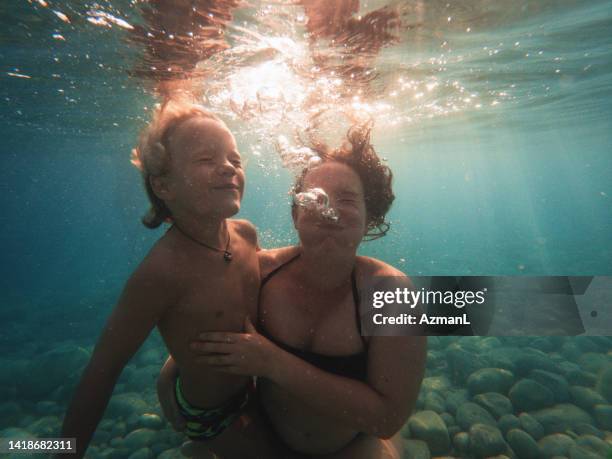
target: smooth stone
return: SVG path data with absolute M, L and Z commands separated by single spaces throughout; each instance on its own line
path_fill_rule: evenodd
M 44 353 L 33 359 L 29 364 L 26 370 L 26 375 L 21 378 L 17 387 L 21 398 L 38 401 L 55 390 L 60 386 L 69 386 L 72 388 L 78 380 L 83 369 L 90 359 L 90 353 L 84 348 L 71 345 L 63 345 Z
M 534 417 L 528 413 L 521 413 L 518 418 L 521 428 L 535 439 L 536 441 L 542 438 L 545 434 L 545 430 L 541 423 Z
M 122 437 L 126 435 L 127 433 L 127 428 L 125 422 L 121 421 L 117 422 L 114 422 L 110 430 L 111 437 Z
M 453 437 L 453 445 L 456 450 L 460 453 L 465 454 L 469 452 L 470 440 L 470 435 L 466 432 L 457 432 Z
M 111 447 L 118 449 L 120 449 L 124 448 L 124 439 L 120 437 L 115 437 L 111 439 L 110 443 L 109 443 Z
M 573 362 L 577 362 L 582 354 L 582 352 L 576 344 L 572 342 L 567 342 L 563 344 L 561 350 L 561 354 L 568 360 Z
M 180 448 L 172 448 L 174 449 L 169 449 L 164 451 L 156 457 L 158 458 L 156 459 L 183 459 L 186 457 L 181 453 Z
M 135 430 L 131 432 L 125 437 L 123 442 L 125 447 L 131 450 L 137 450 L 142 448 L 147 447 L 152 444 L 157 440 L 157 432 L 153 430 L 144 428 L 140 428 Z
M 606 442 L 596 436 L 592 435 L 581 435 L 576 441 L 576 445 L 587 449 L 595 453 L 602 455 L 609 453 L 612 448 L 612 445 L 607 444 Z
M 589 387 L 594 387 L 597 382 L 597 377 L 593 374 L 583 370 L 579 369 L 579 370 L 570 371 L 566 374 L 566 378 L 570 385 L 575 385 Z
M 540 452 L 540 457 L 547 459 L 556 456 L 567 456 L 571 447 L 575 445 L 574 439 L 564 434 L 558 433 L 554 434 L 548 435 L 539 440 L 538 445 Z
M 600 352 L 604 352 L 609 351 L 612 347 L 612 337 L 608 336 L 589 336 L 589 339 L 595 343 L 599 348 Z
M 419 391 L 419 393 L 417 399 L 415 403 L 415 407 L 417 411 L 425 409 L 424 408 L 424 403 L 425 397 L 427 393 L 423 391 Z
M 534 348 L 543 352 L 547 353 L 551 352 L 556 348 L 553 342 L 545 337 L 540 337 L 535 339 L 530 343 L 530 347 Z
M 409 418 L 408 423 L 411 434 L 415 439 L 419 439 L 426 442 L 431 452 L 436 455 L 447 453 L 450 448 L 450 440 L 446 425 L 440 416 L 435 411 L 426 410 L 415 413 Z
M 62 421 L 58 417 L 54 416 L 46 416 L 37 420 L 33 423 L 28 426 L 27 431 L 40 438 L 50 438 L 59 437 L 60 435 Z
M 171 449 L 171 445 L 170 445 L 166 443 L 157 443 L 153 445 L 152 445 L 150 449 L 154 457 L 156 457 L 163 452 L 169 449 Z
M 569 385 L 563 376 L 542 370 L 537 369 L 531 371 L 529 374 L 529 378 L 541 384 L 546 387 L 552 392 L 556 403 L 566 402 L 570 400 Z
M 606 456 L 602 456 L 591 451 L 586 448 L 577 445 L 573 445 L 569 450 L 569 459 L 600 459 Z
M 472 402 L 466 402 L 458 408 L 455 418 L 458 425 L 464 430 L 468 431 L 471 426 L 478 423 L 497 427 L 497 423 L 490 413 L 480 406 Z
M 602 431 L 590 424 L 583 423 L 576 425 L 573 429 L 576 434 L 580 436 L 582 435 L 593 436 L 603 439 L 604 435 Z
M 129 455 L 128 459 L 149 459 L 153 458 L 151 450 L 147 447 L 142 447 L 144 448 L 141 448 Z
M 101 420 L 98 426 L 98 429 L 100 429 L 108 431 L 112 431 L 112 427 L 116 425 L 116 421 L 111 419 L 106 418 Z
M 117 451 L 112 448 L 107 447 L 100 451 L 98 455 L 98 459 L 119 459 L 120 457 Z M 89 454 L 89 449 L 88 452 Z
M 522 459 L 537 459 L 539 455 L 539 448 L 537 443 L 533 437 L 523 430 L 517 429 L 512 429 L 506 434 L 506 439 L 509 445 L 516 454 Z
M 592 352 L 588 352 L 581 355 L 578 360 L 578 364 L 585 370 L 591 373 L 597 374 L 601 370 L 608 365 L 612 363 L 611 359 L 607 355 L 599 353 Z
M 140 424 L 140 420 L 142 415 L 140 413 L 134 412 L 127 416 L 125 420 L 127 428 L 127 430 L 131 432 L 132 431 L 142 427 Z
M 608 365 L 601 370 L 597 379 L 596 388 L 599 393 L 605 398 L 606 398 L 608 402 L 612 403 L 612 365 Z
M 444 354 L 440 351 L 430 350 L 427 351 L 426 364 L 427 368 L 434 369 L 446 364 L 446 359 Z
M 431 376 L 423 379 L 420 390 L 428 392 L 429 391 L 435 391 L 444 393 L 449 390 L 453 386 L 449 379 L 445 376 Z
M 126 391 L 131 392 L 136 392 L 140 391 L 144 388 L 150 387 L 152 388 L 156 387 L 157 379 L 159 375 L 161 364 L 156 364 L 136 368 L 133 373 L 127 381 L 125 381 Z
M 427 347 L 430 349 L 440 350 L 443 346 L 442 343 L 439 338 L 440 337 L 434 336 L 429 336 L 427 339 Z
M 492 349 L 485 353 L 484 355 L 489 367 L 500 368 L 507 370 L 514 374 L 516 369 L 514 363 L 518 355 L 521 351 L 520 348 L 513 346 L 504 346 Z
M 470 445 L 470 451 L 477 457 L 487 457 L 506 452 L 507 446 L 502 434 L 498 428 L 489 425 L 481 424 L 475 424 L 469 429 Z
M 404 448 L 403 456 L 407 458 L 414 459 L 431 459 L 431 454 L 429 448 L 426 442 L 421 440 L 409 439 L 411 440 L 404 440 L 403 444 Z
M 579 386 L 570 386 L 570 393 L 572 397 L 573 403 L 583 409 L 589 411 L 597 404 L 605 404 L 608 402 L 599 393 L 594 390 L 587 387 Z
M 601 429 L 611 431 L 612 429 L 612 405 L 604 404 L 594 405 L 593 413 L 598 425 Z
M 452 438 L 453 436 L 461 431 L 461 429 L 460 427 L 456 425 L 452 425 L 447 428 L 449 434 L 449 438 Z
M 9 439 L 17 439 L 22 440 L 20 439 L 28 440 L 37 438 L 33 434 L 28 431 L 24 429 L 14 427 L 10 427 L 0 431 L 0 438 Z
M 406 439 L 412 438 L 411 437 L 410 429 L 409 427 L 407 421 L 402 427 L 400 431 L 401 436 Z
M 95 432 L 93 438 L 93 443 L 97 444 L 101 444 L 106 443 L 110 441 L 112 437 L 110 433 L 110 432 L 98 428 Z
M 424 398 L 424 410 L 429 410 L 434 411 L 439 414 L 444 413 L 446 409 L 446 405 L 445 400 L 443 396 L 437 392 L 431 391 L 426 394 Z
M 154 430 L 159 429 L 163 427 L 163 423 L 162 419 L 158 415 L 150 413 L 145 413 L 140 416 L 139 421 L 140 426 L 147 428 L 154 429 Z
M 471 395 L 490 392 L 497 392 L 502 394 L 506 394 L 508 390 L 512 385 L 514 381 L 514 375 L 507 370 L 499 368 L 484 368 L 471 373 L 467 380 L 467 387 Z
M 142 399 L 138 393 L 132 392 L 121 393 L 112 397 L 108 405 L 105 415 L 111 417 L 123 417 L 125 418 L 134 413 L 139 415 L 148 410 L 148 406 Z
M 571 372 L 572 371 L 579 371 L 581 367 L 577 364 L 572 362 L 567 361 L 563 361 L 557 364 L 560 374 L 567 378 L 567 374 Z
M 594 420 L 588 413 L 572 404 L 558 404 L 554 406 L 546 408 L 530 413 L 544 428 L 545 434 L 550 434 L 558 432 L 563 432 L 579 424 L 585 423 L 594 424 Z
M 472 400 L 484 408 L 497 419 L 504 415 L 513 413 L 513 407 L 511 401 L 504 395 L 494 392 L 490 392 L 477 395 Z
M 453 416 L 446 412 L 444 412 L 440 414 L 440 416 L 448 428 L 449 427 L 456 425 L 456 422 Z
M 493 349 L 502 347 L 503 346 L 499 338 L 495 337 L 486 337 L 486 338 L 479 340 L 476 345 L 476 350 L 480 353 L 484 353 Z
M 592 340 L 587 336 L 577 336 L 573 338 L 573 340 L 577 347 L 584 353 L 589 352 L 599 352 L 600 350 L 598 345 Z
M 468 401 L 468 391 L 465 389 L 461 389 L 449 393 L 446 398 L 446 410 L 453 415 L 456 415 L 456 412 L 459 407 L 460 406 Z
M 515 408 L 521 411 L 529 411 L 547 407 L 554 403 L 554 397 L 552 392 L 547 388 L 541 384 L 531 379 L 522 379 L 512 386 L 509 392 L 508 396 Z
M 557 365 L 551 361 L 547 354 L 536 349 L 530 348 L 524 348 L 519 356 L 514 362 L 517 376 L 522 376 L 526 375 L 531 371 L 535 369 L 539 369 L 554 373 L 558 373 Z
M 514 428 L 519 428 L 521 425 L 519 418 L 512 414 L 506 414 L 501 417 L 498 421 L 498 428 L 505 434 L 510 430 Z
M 459 385 L 464 385 L 466 380 L 471 374 L 485 366 L 485 364 L 480 357 L 471 352 L 458 348 L 447 349 L 446 357 L 452 381 Z

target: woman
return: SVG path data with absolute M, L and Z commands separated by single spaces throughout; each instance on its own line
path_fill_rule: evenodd
M 426 353 L 426 337 L 361 337 L 359 314 L 360 292 L 378 276 L 405 276 L 401 272 L 378 260 L 355 255 L 363 238 L 383 237 L 389 228 L 384 218 L 394 198 L 391 188 L 391 171 L 381 163 L 369 141 L 369 130 L 352 129 L 346 146 L 331 152 L 318 144 L 315 149 L 322 161 L 315 167 L 307 168 L 298 179 L 294 189 L 295 194 L 318 187 L 326 192 L 338 219 L 326 218 L 317 208 L 294 205 L 291 214 L 300 239 L 300 246 L 259 252 L 262 275 L 257 322 L 260 334 L 247 322 L 244 333 L 204 333 L 192 347 L 201 355 L 200 361 L 227 373 L 258 376 L 258 392 L 262 412 L 278 436 L 291 450 L 308 455 L 329 455 L 334 458 L 399 457 L 399 453 L 387 440 L 401 428 L 414 406 L 423 376 Z M 174 407 L 168 407 L 169 396 L 163 395 L 161 399 L 165 412 L 172 412 Z

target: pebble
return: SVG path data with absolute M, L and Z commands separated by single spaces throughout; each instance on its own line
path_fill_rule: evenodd
M 477 423 L 486 424 L 497 428 L 497 424 L 494 418 L 482 407 L 472 402 L 466 402 L 458 408 L 456 415 L 456 422 L 461 428 L 467 431 L 472 425 Z
M 470 452 L 477 457 L 482 458 L 495 455 L 500 454 L 506 451 L 507 445 L 499 429 L 490 425 L 480 424 L 475 424 L 469 429 L 470 447 Z

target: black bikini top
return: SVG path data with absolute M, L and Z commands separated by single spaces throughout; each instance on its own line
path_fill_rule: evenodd
M 331 355 L 316 353 L 290 346 L 278 340 L 269 334 L 264 330 L 260 330 L 260 333 L 281 348 L 286 351 L 326 372 L 358 380 L 365 381 L 367 374 L 367 344 L 361 334 L 361 324 L 359 314 L 359 294 L 356 281 L 355 270 L 353 269 L 351 276 L 352 290 L 355 307 L 355 312 L 358 330 L 364 344 L 364 351 L 355 354 L 347 355 Z M 261 300 L 261 292 L 265 284 L 276 274 L 283 268 L 297 259 L 301 255 L 299 254 L 276 268 L 263 278 L 260 285 L 260 289 L 258 307 Z

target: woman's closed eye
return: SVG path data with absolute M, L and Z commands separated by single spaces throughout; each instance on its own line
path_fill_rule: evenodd
M 337 201 L 339 204 L 344 205 L 351 206 L 355 206 L 357 203 L 356 199 L 348 198 L 342 198 Z

